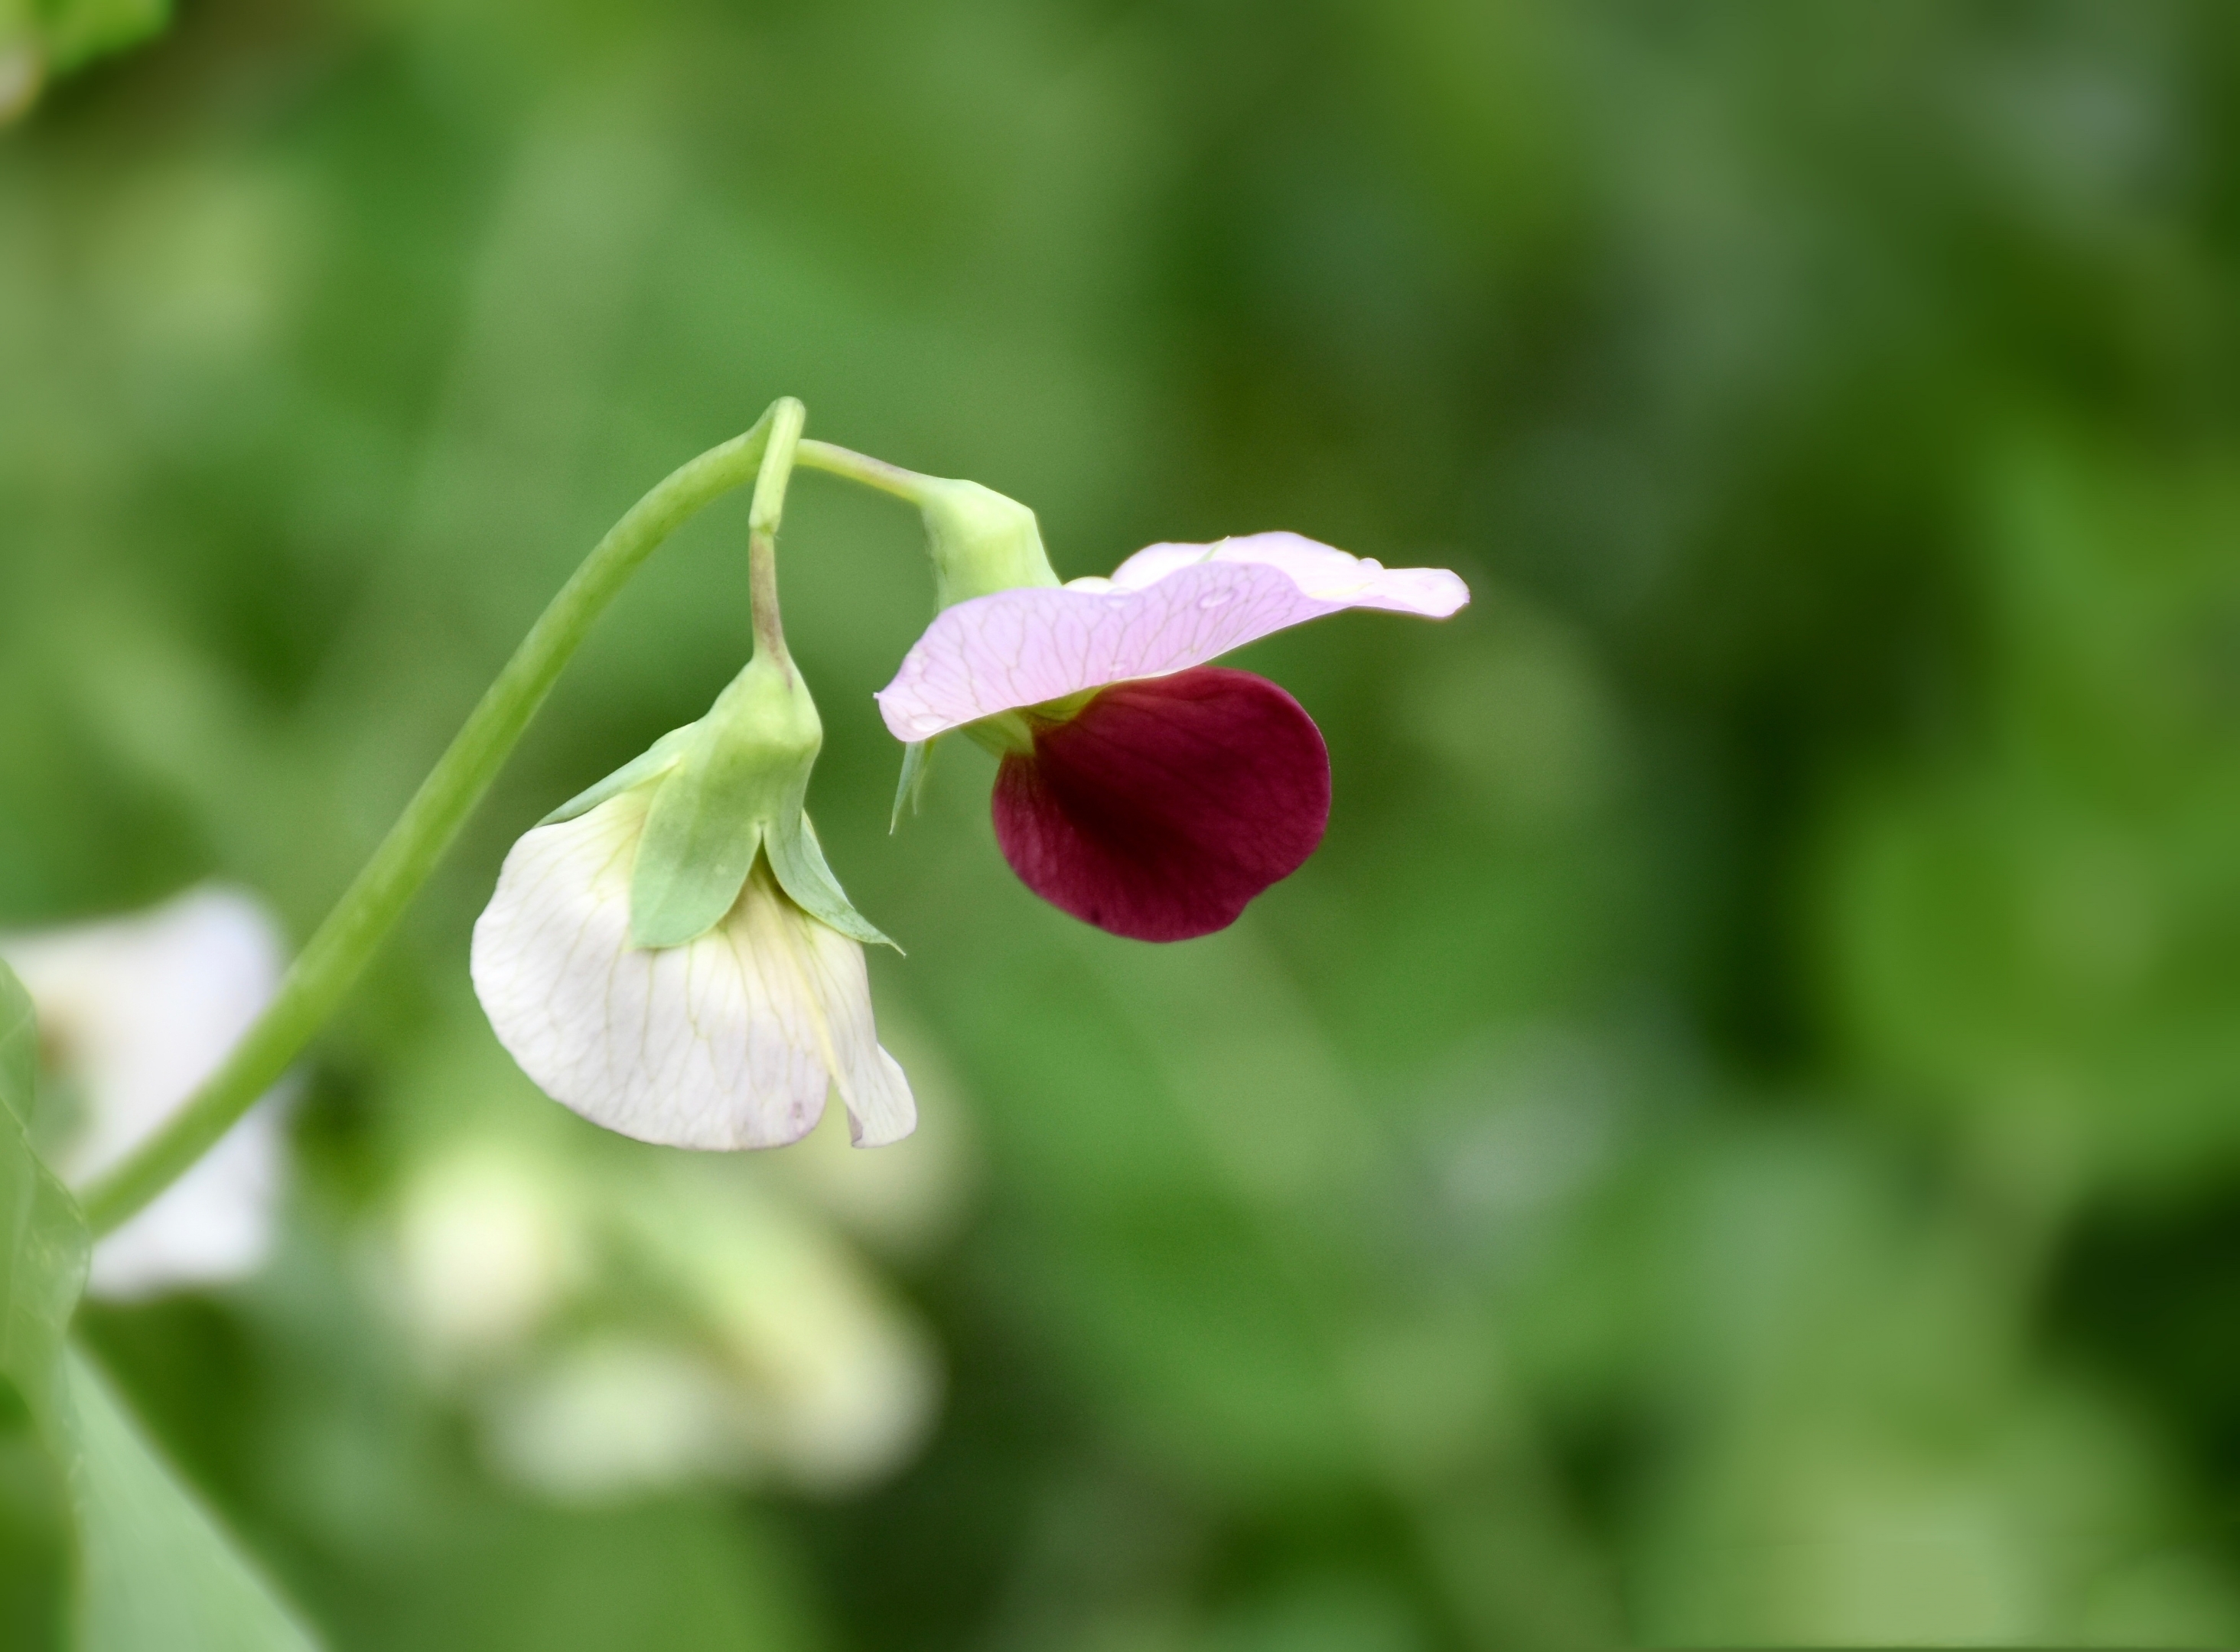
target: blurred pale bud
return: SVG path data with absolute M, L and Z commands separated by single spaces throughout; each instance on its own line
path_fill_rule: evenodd
M 34 1134 L 59 1175 L 78 1187 L 101 1176 L 156 1132 L 217 1067 L 275 994 L 283 963 L 276 924 L 256 898 L 237 890 L 204 887 L 141 915 L 0 938 L 0 953 L 20 976 L 38 1012 L 46 1072 Z M 252 1272 L 266 1257 L 283 1160 L 277 1099 L 266 1097 L 155 1202 L 95 1247 L 89 1289 L 97 1296 L 130 1299 L 227 1281 Z
M 492 1142 L 447 1154 L 411 1177 L 403 1192 L 398 1227 L 398 1281 L 406 1313 L 437 1362 L 447 1364 L 490 1357 L 531 1335 L 582 1268 L 576 1220 L 559 1171 Z
M 938 1363 L 927 1335 L 850 1250 L 821 1226 L 771 1198 L 745 1199 L 730 1179 L 682 1172 L 663 1181 L 628 1215 L 631 1238 L 669 1274 L 707 1331 L 740 1400 L 739 1427 L 752 1457 L 778 1476 L 803 1489 L 830 1494 L 849 1490 L 888 1474 L 917 1449 L 934 1419 L 940 1386 Z
M 700 1353 L 641 1338 L 609 1334 L 560 1352 L 506 1385 L 488 1409 L 485 1442 L 495 1468 L 528 1488 L 564 1502 L 600 1502 L 685 1484 L 733 1479 L 747 1463 L 737 1421 L 738 1403 L 723 1372 Z
M 394 1296 L 425 1373 L 469 1404 L 493 1468 L 533 1490 L 568 1501 L 603 1501 L 681 1483 L 780 1483 L 816 1494 L 843 1494 L 894 1471 L 921 1445 L 934 1418 L 942 1382 L 931 1337 L 825 1218 L 726 1162 L 674 1160 L 647 1171 L 609 1163 L 594 1175 L 523 1142 L 486 1136 L 443 1148 L 405 1177 L 390 1257 Z
M 0 124 L 10 123 L 25 114 L 37 99 L 43 79 L 43 62 L 35 43 L 28 40 L 11 40 L 0 44 Z

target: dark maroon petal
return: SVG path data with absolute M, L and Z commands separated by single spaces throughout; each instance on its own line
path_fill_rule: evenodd
M 1327 749 L 1313 721 L 1283 689 L 1250 673 L 1205 666 L 1161 677 L 1104 687 L 1075 718 L 1037 729 L 1034 753 L 1004 757 L 991 802 L 995 829 L 1006 859 L 1030 889 L 1068 913 L 1115 934 L 1152 942 L 1184 940 L 1226 928 L 1257 894 L 1298 868 L 1322 840 L 1331 795 Z

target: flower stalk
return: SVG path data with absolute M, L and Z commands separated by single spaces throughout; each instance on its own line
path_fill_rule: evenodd
M 830 443 L 805 440 L 798 444 L 798 462 L 911 503 L 921 513 L 935 580 L 937 606 L 942 609 L 996 591 L 1027 587 L 1054 587 L 1060 583 L 1049 561 L 1033 510 L 975 482 L 922 475 Z
M 574 652 L 630 576 L 676 529 L 713 500 L 750 481 L 774 477 L 774 497 L 757 499 L 750 531 L 750 570 L 758 643 L 765 623 L 777 634 L 773 530 L 803 413 L 798 401 L 778 401 L 750 430 L 690 460 L 642 497 L 605 535 L 536 622 L 377 849 L 293 963 L 273 1001 L 223 1063 L 157 1134 L 86 1191 L 81 1202 L 95 1235 L 108 1234 L 140 1210 L 196 1162 L 276 1082 L 338 1006 L 485 793 Z
M 776 568 L 776 538 L 805 418 L 803 403 L 787 396 L 775 403 L 765 416 L 767 435 L 750 510 L 750 582 L 756 653 L 790 670 L 790 660 L 782 627 Z

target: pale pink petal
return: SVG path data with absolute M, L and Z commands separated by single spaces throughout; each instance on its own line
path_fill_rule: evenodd
M 893 682 L 877 696 L 890 730 L 906 743 L 922 741 L 985 716 L 1126 680 L 1164 676 L 1200 664 L 1272 632 L 1349 608 L 1375 608 L 1443 619 L 1470 600 L 1463 581 L 1444 569 L 1388 569 L 1290 533 L 1266 533 L 1203 545 L 1156 544 L 1130 557 L 1108 579 L 1079 580 L 1062 588 L 1017 588 L 960 603 L 941 612 L 910 650 Z

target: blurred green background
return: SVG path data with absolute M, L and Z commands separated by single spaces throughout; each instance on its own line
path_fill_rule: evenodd
M 743 499 L 694 523 L 627 591 L 305 1075 L 281 1249 L 262 1276 L 216 1293 L 90 1312 L 92 1341 L 164 1446 L 339 1649 L 963 1649 L 1302 1652 L 1713 1642 L 2231 1643 L 2240 1607 L 2240 12 L 2221 0 L 853 0 L 790 7 L 682 0 L 188 0 L 166 37 L 58 84 L 0 146 L 0 929 L 133 909 L 208 876 L 260 890 L 298 940 L 319 918 L 552 589 L 643 487 L 793 393 L 817 435 L 1032 503 L 1062 575 L 1102 572 L 1143 543 L 1289 527 L 1390 563 L 1455 565 L 1477 600 L 1443 627 L 1357 614 L 1266 642 L 1238 659 L 1290 686 L 1330 738 L 1337 795 L 1325 847 L 1222 936 L 1157 949 L 1086 930 L 1025 893 L 993 849 L 980 755 L 945 750 L 923 817 L 886 835 L 897 754 L 870 702 L 929 610 L 930 588 L 906 512 L 804 476 L 785 524 L 786 616 L 829 731 L 812 807 L 850 893 L 910 951 L 872 964 L 883 1027 L 920 1078 L 928 1137 L 817 1209 L 926 1338 L 943 1392 L 922 1446 L 844 1491 L 714 1477 L 591 1497 L 535 1489 L 494 1463 L 469 1398 L 414 1356 L 380 1260 L 430 1147 L 464 1129 L 628 1179 L 674 1156 L 591 1137 L 510 1069 L 467 989 L 467 935 L 509 842 L 550 806 L 703 708 L 746 647 Z M 21 1440 L 0 1462 L 0 1611 L 10 1647 L 53 1634 L 60 1529 Z

